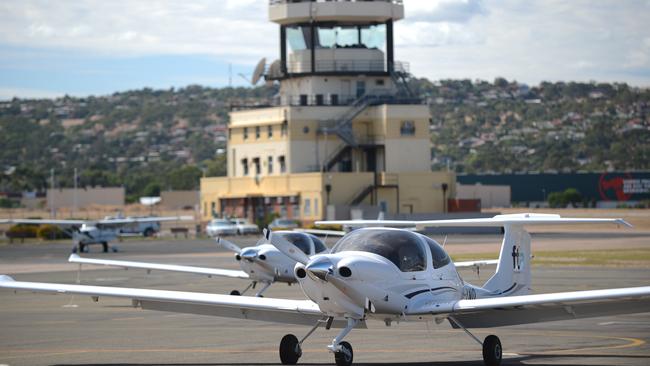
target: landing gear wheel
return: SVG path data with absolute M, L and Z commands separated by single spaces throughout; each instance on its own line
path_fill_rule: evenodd
M 232 290 L 230 293 L 230 295 L 235 296 L 239 296 L 241 295 L 239 291 L 237 290 Z
M 335 361 L 337 366 L 348 366 L 352 365 L 353 361 L 353 353 L 352 346 L 347 342 L 344 341 L 339 343 L 339 344 L 343 349 L 340 351 L 334 353 L 335 357 Z
M 300 347 L 299 342 L 296 336 L 292 334 L 286 334 L 282 339 L 280 343 L 279 350 L 280 355 L 281 363 L 285 365 L 295 365 L 302 354 L 302 351 Z
M 85 253 L 87 249 L 85 244 L 79 243 L 78 247 L 79 253 Z
M 502 358 L 502 348 L 501 343 L 498 337 L 494 335 L 488 335 L 483 342 L 483 358 L 485 366 L 499 366 L 501 362 Z
M 109 251 L 108 243 L 107 242 L 103 242 L 101 243 L 103 247 L 103 252 L 106 253 Z
M 146 228 L 143 234 L 144 237 L 151 237 L 155 234 L 154 229 L 150 228 Z

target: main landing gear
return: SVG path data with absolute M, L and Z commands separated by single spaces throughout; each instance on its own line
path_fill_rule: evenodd
M 257 282 L 253 281 L 242 291 L 241 292 L 237 290 L 231 290 L 230 295 L 234 296 L 238 296 L 242 295 L 247 291 L 252 288 L 253 289 L 255 289 Z M 264 286 L 254 295 L 257 297 L 263 297 L 263 293 L 274 283 L 270 282 L 263 282 Z
M 333 320 L 332 316 L 328 318 L 320 320 L 316 323 L 303 339 L 299 341 L 295 335 L 291 334 L 287 334 L 282 338 L 279 349 L 280 357 L 282 364 L 287 365 L 294 365 L 302 355 L 301 344 L 323 323 L 325 323 L 325 328 L 330 330 Z M 358 319 L 347 318 L 348 324 L 334 339 L 328 349 L 334 353 L 336 365 L 341 366 L 348 366 L 352 365 L 353 359 L 353 351 L 352 347 L 349 343 L 341 340 L 359 323 Z
M 482 351 L 484 363 L 487 366 L 498 366 L 501 364 L 503 352 L 501 343 L 498 337 L 494 335 L 488 335 L 482 342 L 474 335 L 462 325 L 459 321 L 452 317 L 449 317 L 456 325 L 462 329 L 473 339 L 482 346 Z

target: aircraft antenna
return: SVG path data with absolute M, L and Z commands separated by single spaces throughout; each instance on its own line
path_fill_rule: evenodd
M 442 245 L 443 249 L 447 241 L 448 237 L 448 235 L 445 235 L 445 237 L 443 241 Z

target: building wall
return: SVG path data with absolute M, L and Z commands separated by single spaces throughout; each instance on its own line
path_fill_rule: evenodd
M 481 185 L 483 184 L 467 185 L 457 184 L 456 187 L 457 191 L 456 198 L 461 199 L 481 199 L 481 208 L 510 207 L 511 205 L 511 190 L 509 185 Z
M 185 190 L 183 191 L 165 191 L 161 192 L 161 206 L 170 209 L 174 210 L 183 209 L 193 209 L 199 204 L 200 200 L 200 191 Z
M 125 191 L 124 187 L 109 187 L 105 188 L 78 188 L 76 191 L 76 202 L 78 208 L 94 205 L 123 206 L 125 201 Z M 75 197 L 75 189 L 47 189 L 47 196 L 48 208 L 52 209 L 69 208 L 74 207 Z

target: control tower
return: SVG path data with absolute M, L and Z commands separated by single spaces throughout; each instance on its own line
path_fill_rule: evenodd
M 203 219 L 221 215 L 261 219 L 271 213 L 307 222 L 325 218 L 346 218 L 355 207 L 370 212 L 382 211 L 389 214 L 438 212 L 445 211 L 446 199 L 455 195 L 455 177 L 450 173 L 431 172 L 430 167 L 429 107 L 413 96 L 408 87 L 409 64 L 394 59 L 394 23 L 404 17 L 404 6 L 401 0 L 320 0 L 316 1 L 269 0 L 269 20 L 279 25 L 279 58 L 267 65 L 264 60 L 258 65 L 253 79 L 279 83 L 279 92 L 273 99 L 272 106 L 261 108 L 244 108 L 230 112 L 227 178 L 206 178 L 201 181 Z

